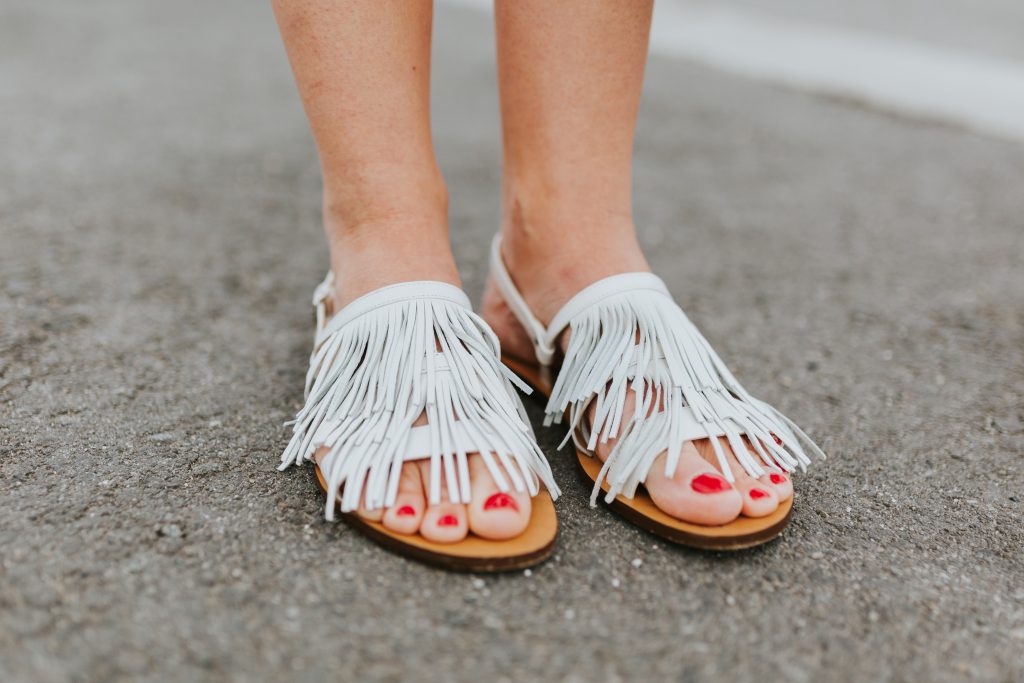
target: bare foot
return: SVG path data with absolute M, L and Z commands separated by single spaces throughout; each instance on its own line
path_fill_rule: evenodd
M 661 453 L 654 462 L 644 484 L 654 503 L 667 514 L 688 522 L 706 525 L 723 525 L 742 515 L 760 517 L 771 514 L 781 502 L 791 497 L 793 490 L 789 476 L 779 470 L 771 471 L 758 479 L 751 478 L 740 465 L 727 441 L 719 439 L 734 480 L 732 484 L 723 476 L 710 439 L 703 439 L 684 443 L 673 476 L 665 476 L 667 452 Z M 591 241 L 579 267 L 565 262 L 565 250 L 553 260 L 544 254 L 559 254 L 557 249 L 529 244 L 529 238 L 508 237 L 513 231 L 506 231 L 503 251 L 506 264 L 524 298 L 541 321 L 547 324 L 570 297 L 587 285 L 612 274 L 650 270 L 630 231 L 613 247 L 601 247 Z M 498 336 L 505 354 L 528 361 L 534 360 L 533 345 L 528 335 L 502 298 L 497 286 L 489 279 L 484 295 L 481 314 Z M 609 458 L 617 438 L 596 445 L 595 453 L 602 462 Z M 632 390 L 627 397 L 622 424 L 627 424 L 635 409 L 637 396 Z M 568 329 L 559 341 L 563 351 L 568 347 Z M 586 419 L 593 420 L 596 405 L 592 404 Z M 588 267 L 594 275 L 585 274 Z
M 519 535 L 527 528 L 531 514 L 531 496 L 526 492 L 501 492 L 479 453 L 470 454 L 468 463 L 471 475 L 472 497 L 469 505 L 452 503 L 447 493 L 446 478 L 442 467 L 440 472 L 441 488 L 441 502 L 435 505 L 428 504 L 430 477 L 429 459 L 410 462 L 403 464 L 396 500 L 391 507 L 368 510 L 362 504 L 355 514 L 365 519 L 382 523 L 384 527 L 396 533 L 411 535 L 417 533 L 429 540 L 439 543 L 454 543 L 463 539 L 471 532 L 481 537 L 494 540 L 505 540 Z M 329 451 L 322 447 L 313 456 L 318 465 Z M 416 421 L 415 425 L 427 424 L 425 413 Z M 328 314 L 332 313 L 338 306 L 328 306 Z M 336 300 L 345 300 L 336 293 Z

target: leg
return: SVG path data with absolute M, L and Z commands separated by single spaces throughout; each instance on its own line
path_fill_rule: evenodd
M 634 131 L 646 57 L 652 0 L 576 0 L 554 3 L 541 0 L 496 0 L 498 58 L 504 149 L 502 228 L 506 259 L 519 282 L 541 280 L 554 287 L 533 303 L 541 318 L 550 318 L 570 295 L 599 278 L 627 270 L 649 270 L 636 239 L 631 208 L 631 162 Z
M 546 323 L 575 292 L 599 279 L 616 273 L 649 270 L 636 238 L 631 203 L 633 137 L 645 66 L 652 2 L 639 0 L 575 0 L 553 3 L 542 0 L 496 0 L 498 62 L 504 136 L 504 163 L 502 224 L 504 259 L 531 308 Z M 663 459 L 656 462 L 645 484 L 656 504 L 670 514 L 696 523 L 722 524 L 742 512 L 753 515 L 767 514 L 778 505 L 779 495 L 767 476 L 761 484 L 749 478 L 732 457 L 739 494 L 715 470 L 709 442 L 687 443 L 673 478 L 664 477 Z M 503 350 L 529 359 L 532 349 L 494 289 L 489 287 L 484 306 L 485 315 L 502 338 Z M 613 443 L 599 445 L 598 457 L 607 458 Z M 625 410 L 632 412 L 635 403 L 630 399 Z
M 438 280 L 456 284 L 460 282 L 448 241 L 446 190 L 433 153 L 429 117 L 429 82 L 432 3 L 428 0 L 274 0 L 274 9 L 318 150 L 323 176 L 323 211 L 332 267 L 336 277 L 335 310 L 361 295 L 392 283 L 415 280 Z M 494 538 L 519 534 L 529 519 L 530 499 L 520 500 L 522 514 L 511 516 L 502 510 L 502 519 L 494 522 L 492 512 L 474 514 L 464 506 L 445 502 L 428 508 L 423 492 L 429 472 L 407 462 L 395 506 L 386 510 L 362 511 L 362 515 L 379 520 L 395 531 L 420 534 L 440 542 L 460 540 L 471 529 Z M 485 492 L 495 485 L 485 469 L 474 484 Z
M 434 157 L 429 122 L 429 82 L 432 11 L 431 0 L 275 0 L 274 9 L 316 143 L 322 168 L 324 221 L 341 304 L 386 284 L 417 279 L 436 279 L 458 284 L 458 275 L 448 244 L 446 190 Z

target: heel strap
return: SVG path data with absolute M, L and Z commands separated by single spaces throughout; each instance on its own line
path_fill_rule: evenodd
M 515 285 L 504 263 L 501 253 L 501 238 L 499 233 L 493 239 L 491 251 L 491 273 L 504 301 L 531 338 L 537 359 L 543 367 L 550 366 L 556 352 L 557 339 L 565 328 L 571 324 L 572 320 L 592 306 L 600 304 L 615 296 L 631 292 L 646 290 L 672 299 L 671 295 L 663 281 L 652 273 L 636 272 L 614 275 L 597 281 L 577 293 L 557 312 L 548 326 L 544 326 L 536 317 Z

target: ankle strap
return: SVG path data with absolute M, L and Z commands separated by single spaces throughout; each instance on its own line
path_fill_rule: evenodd
M 556 351 L 555 342 L 558 334 L 549 337 L 548 330 L 534 315 L 514 283 L 504 263 L 501 253 L 501 238 L 500 233 L 495 235 L 492 243 L 490 265 L 492 276 L 506 304 L 529 335 L 533 344 L 536 357 L 542 366 L 550 366 Z
M 507 305 L 531 338 L 537 359 L 542 366 L 550 366 L 555 355 L 557 340 L 563 330 L 571 324 L 572 320 L 592 306 L 606 302 L 610 297 L 639 290 L 645 290 L 671 298 L 670 293 L 662 280 L 653 274 L 645 272 L 636 272 L 620 274 L 601 279 L 583 289 L 574 296 L 556 313 L 549 326 L 545 327 L 536 317 L 515 285 L 504 263 L 501 253 L 501 238 L 499 233 L 492 242 L 490 267 L 493 278 Z

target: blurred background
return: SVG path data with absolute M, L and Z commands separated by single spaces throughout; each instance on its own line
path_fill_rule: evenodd
M 659 11 L 678 8 L 694 11 L 717 9 L 742 13 L 746 16 L 765 20 L 790 21 L 800 22 L 827 31 L 850 29 L 881 39 L 897 40 L 947 50 L 955 50 L 979 56 L 1001 57 L 1016 60 L 1024 59 L 1024 48 L 1020 40 L 1024 27 L 1024 8 L 1011 0 L 900 0 L 896 3 L 873 0 L 852 3 L 832 0 L 670 0 L 660 3 Z
M 795 519 L 782 539 L 756 551 L 725 556 L 671 548 L 611 515 L 592 510 L 553 429 L 538 432 L 562 485 L 560 553 L 528 574 L 488 577 L 452 575 L 408 562 L 321 518 L 321 503 L 307 471 L 275 472 L 288 418 L 297 409 L 312 335 L 308 297 L 328 264 L 320 227 L 317 161 L 269 7 L 260 1 L 0 0 L 0 681 L 228 680 L 627 680 L 640 675 L 659 680 L 1018 681 L 1024 679 L 1024 524 L 1024 267 L 1024 4 L 1007 0 L 658 2 L 637 142 L 635 216 L 654 267 L 748 388 L 795 418 L 831 455 L 798 480 Z M 451 195 L 452 239 L 468 291 L 477 297 L 498 212 L 500 141 L 489 6 L 476 0 L 449 0 L 436 7 L 433 101 L 436 143 Z
M 1000 0 L 980 2 L 943 2 L 861 3 L 740 0 L 721 2 L 678 0 L 660 3 L 654 48 L 671 55 L 688 58 L 741 75 L 842 98 L 898 114 L 964 126 L 977 131 L 1024 141 L 1024 49 L 1019 39 L 1024 33 L 1024 6 Z

